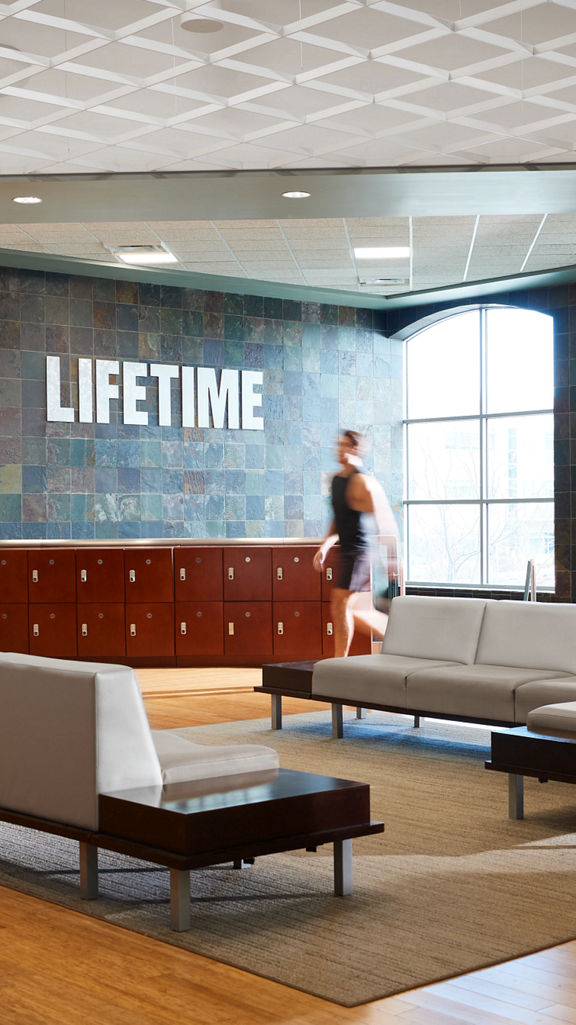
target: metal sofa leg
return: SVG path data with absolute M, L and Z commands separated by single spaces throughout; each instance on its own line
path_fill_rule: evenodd
M 348 895 L 352 892 L 353 886 L 352 845 L 352 839 L 345 839 L 347 840 L 335 841 L 333 845 L 334 851 L 334 892 L 336 896 L 344 896 Z
M 170 917 L 171 929 L 179 932 L 188 930 L 190 926 L 190 871 L 170 868 Z
M 343 706 L 340 704 L 332 704 L 332 737 L 335 739 L 339 739 L 343 738 Z
M 367 710 L 364 708 L 360 706 L 359 705 L 356 709 L 356 718 L 359 719 L 363 719 L 367 717 Z
M 80 886 L 80 892 L 82 899 L 89 900 L 97 899 L 98 895 L 98 848 L 93 845 L 83 841 L 79 841 Z
M 509 799 L 508 803 L 509 811 L 509 818 L 514 819 L 524 819 L 524 776 L 510 773 L 508 776 L 509 788 Z
M 278 730 L 282 729 L 282 695 L 271 695 L 271 729 Z

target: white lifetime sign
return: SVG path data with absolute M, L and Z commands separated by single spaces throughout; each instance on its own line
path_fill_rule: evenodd
M 263 373 L 259 371 L 226 369 L 219 371 L 213 368 L 137 362 L 78 358 L 78 394 L 77 407 L 63 405 L 60 357 L 48 355 L 46 359 L 47 420 L 59 422 L 110 423 L 110 401 L 120 397 L 120 381 L 122 385 L 122 415 L 124 424 L 148 425 L 149 413 L 146 408 L 150 388 L 154 388 L 157 398 L 159 426 L 171 426 L 173 413 L 173 380 L 179 381 L 181 423 L 182 427 L 218 428 L 263 430 L 262 397 Z M 152 379 L 152 385 L 141 382 Z

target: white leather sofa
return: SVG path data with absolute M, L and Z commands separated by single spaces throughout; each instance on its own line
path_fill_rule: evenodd
M 383 832 L 383 823 L 370 821 L 368 784 L 280 769 L 276 750 L 260 745 L 207 745 L 190 742 L 184 729 L 150 730 L 135 672 L 126 666 L 63 660 L 16 653 L 0 653 L 0 820 L 79 841 L 81 895 L 89 900 L 98 896 L 98 848 L 114 851 L 170 868 L 171 927 L 179 932 L 190 927 L 190 871 L 210 865 L 231 862 L 238 869 L 263 854 L 334 844 L 334 892 L 342 897 L 352 891 L 352 838 Z
M 332 702 L 334 736 L 342 736 L 342 705 L 348 705 L 428 716 L 510 726 L 525 724 L 529 711 L 543 705 L 576 700 L 576 605 L 418 596 L 400 596 L 393 599 L 381 653 L 323 660 L 314 665 L 311 698 Z
M 214 746 L 194 744 L 181 735 L 179 730 L 151 731 L 134 671 L 126 666 L 62 660 L 16 653 L 0 653 L 0 807 L 90 830 L 99 830 L 99 794 L 143 787 L 160 787 L 170 784 L 278 769 L 278 756 L 274 750 L 260 745 Z

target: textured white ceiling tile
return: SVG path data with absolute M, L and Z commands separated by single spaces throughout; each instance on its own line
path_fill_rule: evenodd
M 344 221 L 339 218 L 311 219 L 303 219 L 295 218 L 278 221 L 279 225 L 291 241 L 295 241 L 299 239 L 311 240 L 323 237 L 332 239 L 337 238 L 346 239 Z
M 181 28 L 178 18 L 172 18 L 143 30 L 139 35 L 141 38 L 157 42 L 186 53 L 191 57 L 199 55 L 203 58 L 217 53 L 225 49 L 258 37 L 261 33 L 254 29 L 221 21 L 222 27 L 219 31 L 211 33 L 195 33 Z M 198 17 L 202 17 L 201 11 Z
M 288 38 L 284 38 L 257 45 L 237 58 L 238 65 L 248 67 L 252 72 L 257 74 L 259 69 L 268 69 L 278 76 L 286 76 L 293 79 L 297 76 L 329 66 L 342 56 L 338 50 L 331 48 L 327 45 L 318 46 Z
M 548 93 L 548 86 L 573 76 L 576 68 L 552 61 L 545 53 L 534 57 L 529 56 L 495 68 L 483 70 L 474 75 L 473 80 L 479 82 L 493 83 L 511 90 L 535 90 L 544 89 Z
M 324 75 L 321 80 L 309 82 L 310 89 L 318 85 L 333 86 L 368 95 L 379 95 L 418 83 L 423 83 L 427 80 L 423 73 L 416 69 L 401 67 L 383 60 L 370 60 L 360 62 L 353 66 Z
M 503 138 L 497 140 L 484 142 L 480 140 L 475 144 L 475 148 L 490 163 L 502 163 L 513 162 L 524 163 L 541 159 L 544 152 L 548 147 L 531 140 Z
M 119 30 L 125 26 L 155 14 L 159 10 L 154 0 L 121 0 L 121 2 L 95 4 L 93 0 L 73 0 L 73 5 L 67 0 L 41 0 L 31 8 L 31 14 L 48 15 L 59 18 L 67 17 L 75 21 L 82 22 L 107 30 Z
M 555 39 L 575 32 L 575 13 L 573 8 L 552 2 L 543 2 L 534 6 L 525 3 L 522 10 L 503 18 L 497 18 L 491 21 L 486 27 L 491 32 L 513 39 L 522 39 L 527 45 L 533 45 Z
M 354 46 L 368 51 L 377 49 L 384 45 L 413 36 L 416 32 L 423 31 L 413 20 L 409 20 L 400 16 L 401 5 L 397 5 L 395 13 L 389 13 L 385 9 L 380 10 L 376 7 L 352 11 L 344 16 L 330 19 L 313 30 L 316 34 L 326 40 L 337 40 L 343 43 L 350 43 Z
M 485 90 L 468 85 L 461 84 L 456 81 L 449 81 L 426 87 L 420 90 L 411 91 L 403 97 L 406 101 L 443 114 L 450 112 L 455 115 L 473 105 L 486 102 L 490 97 Z
M 404 48 L 401 53 L 402 58 L 424 65 L 448 71 L 454 71 L 478 64 L 499 57 L 507 52 L 507 48 L 502 45 L 495 45 L 469 38 L 457 33 L 451 33 L 439 39 Z

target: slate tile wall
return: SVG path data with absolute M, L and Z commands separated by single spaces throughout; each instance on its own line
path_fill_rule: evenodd
M 338 431 L 350 427 L 367 432 L 371 448 L 366 464 L 383 483 L 399 513 L 402 499 L 402 344 L 385 338 L 383 314 L 362 309 L 60 274 L 0 269 L 0 539 L 72 539 L 213 537 L 217 538 L 314 537 L 324 534 L 329 516 L 326 486 L 335 469 L 334 444 Z M 60 355 L 64 400 L 73 403 L 77 387 L 77 358 L 84 357 L 262 370 L 264 431 L 182 428 L 174 415 L 172 427 L 159 427 L 151 389 L 146 407 L 151 413 L 148 427 L 124 425 L 112 402 L 111 424 L 46 423 L 45 356 Z

